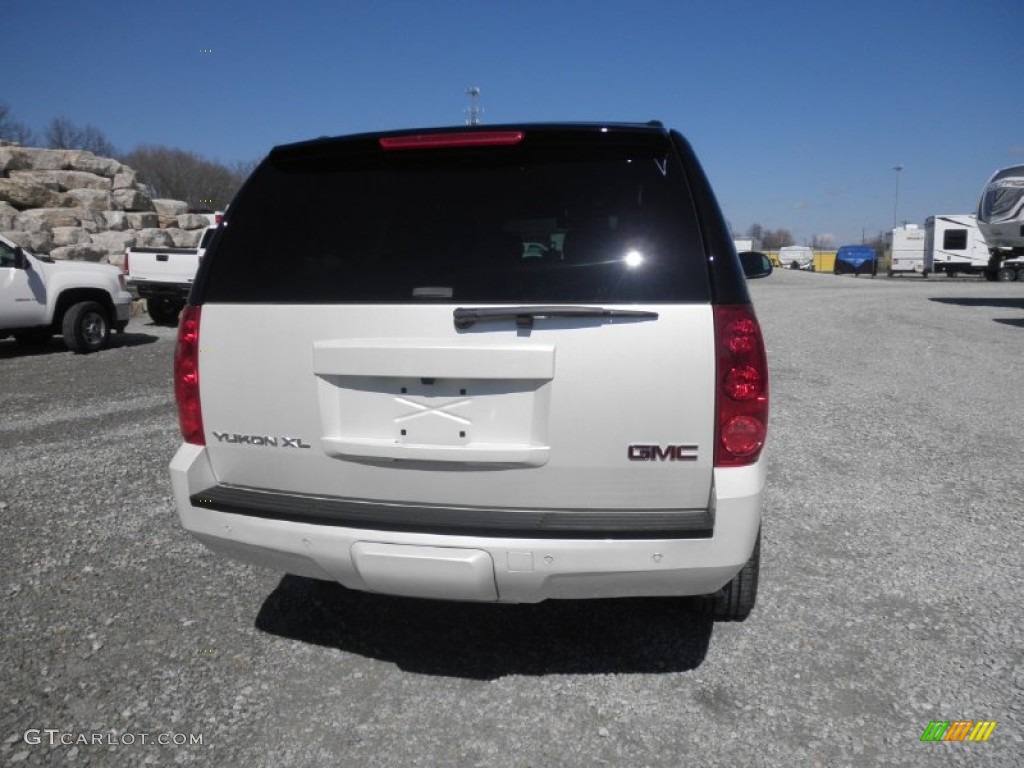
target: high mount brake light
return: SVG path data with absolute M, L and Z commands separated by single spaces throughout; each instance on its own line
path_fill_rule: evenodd
M 383 150 L 423 149 L 486 146 L 509 146 L 519 144 L 524 138 L 523 131 L 475 131 L 465 132 L 409 135 L 379 138 L 379 144 Z
M 766 438 L 769 406 L 767 361 L 761 330 L 753 310 L 750 305 L 719 305 L 714 307 L 717 366 L 716 379 L 717 385 L 716 434 L 714 463 L 716 467 L 735 467 L 749 465 L 758 460 Z

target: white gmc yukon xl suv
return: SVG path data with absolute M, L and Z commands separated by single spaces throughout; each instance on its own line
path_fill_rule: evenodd
M 512 602 L 634 596 L 704 596 L 692 603 L 720 619 L 745 619 L 755 602 L 758 575 L 768 407 L 768 374 L 763 339 L 744 281 L 772 271 L 762 253 L 736 253 L 713 193 L 685 138 L 653 122 L 645 125 L 528 125 L 408 131 L 317 140 L 274 148 L 239 192 L 206 254 L 179 325 L 174 381 L 184 441 L 169 468 L 182 525 L 211 549 L 240 560 L 373 592 L 438 599 Z

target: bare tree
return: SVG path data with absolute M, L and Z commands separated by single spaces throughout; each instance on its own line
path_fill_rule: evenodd
M 14 120 L 11 116 L 9 107 L 5 102 L 0 102 L 0 139 L 8 141 L 16 142 L 23 145 L 31 145 L 35 143 L 35 138 L 31 129 L 23 123 Z
M 790 231 L 784 228 L 780 228 L 776 230 L 764 230 L 762 237 L 762 245 L 765 250 L 776 250 L 782 247 L 794 244 L 794 239 Z
M 255 163 L 239 163 L 232 169 L 206 159 L 194 153 L 162 146 L 139 146 L 120 160 L 137 171 L 142 182 L 150 186 L 154 195 L 186 201 L 191 208 L 202 210 L 221 210 L 226 207 L 250 172 Z
M 62 116 L 53 119 L 48 126 L 46 134 L 46 140 L 48 147 L 56 149 L 77 149 L 89 151 L 99 156 L 110 157 L 117 155 L 116 148 L 108 141 L 101 130 L 90 124 L 80 128 L 66 117 Z
M 816 250 L 825 250 L 831 248 L 833 239 L 832 234 L 814 234 L 811 239 L 810 246 Z

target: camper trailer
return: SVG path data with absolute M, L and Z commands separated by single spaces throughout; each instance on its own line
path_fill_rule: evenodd
M 1024 256 L 1024 165 L 1002 169 L 994 174 L 985 186 L 980 199 L 977 216 L 978 225 L 990 249 L 1010 249 L 1009 253 L 997 254 L 1001 256 Z
M 990 268 L 990 253 L 975 216 L 968 214 L 953 215 L 936 215 L 927 218 L 925 226 L 924 267 L 926 273 L 943 272 L 951 278 L 960 273 L 982 275 L 991 280 L 995 280 L 995 271 Z
M 889 242 L 891 258 L 888 273 L 889 277 L 899 274 L 926 274 L 924 268 L 925 232 L 915 224 L 907 224 L 901 227 L 894 228 L 889 234 Z

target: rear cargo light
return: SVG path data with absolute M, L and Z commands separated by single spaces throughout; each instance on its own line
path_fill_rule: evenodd
M 389 150 L 446 148 L 452 147 L 495 146 L 508 146 L 520 143 L 524 137 L 524 133 L 520 131 L 481 131 L 472 132 L 421 134 L 379 138 L 379 143 L 382 149 Z
M 719 305 L 714 307 L 717 367 L 717 404 L 715 454 L 714 462 L 716 467 L 734 467 L 752 464 L 758 460 L 766 438 L 769 406 L 767 361 L 762 334 L 752 305 Z
M 178 329 L 177 343 L 174 359 L 174 388 L 178 411 L 180 429 L 185 442 L 197 445 L 205 445 L 205 440 L 199 390 L 199 334 L 201 307 L 189 305 L 182 310 Z

